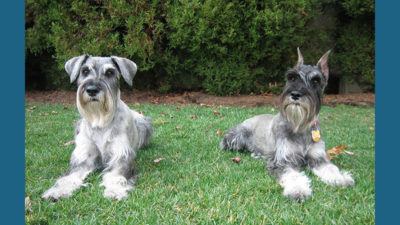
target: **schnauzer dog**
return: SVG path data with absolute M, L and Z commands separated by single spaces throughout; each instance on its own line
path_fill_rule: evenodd
M 222 149 L 229 150 L 247 151 L 251 152 L 253 157 L 266 159 L 267 170 L 274 175 L 283 189 L 283 195 L 294 200 L 304 200 L 311 196 L 310 179 L 300 169 L 304 167 L 310 168 L 314 174 L 320 178 L 323 182 L 333 186 L 339 186 L 346 187 L 355 183 L 349 172 L 341 172 L 327 157 L 325 150 L 325 143 L 320 137 L 320 127 L 318 121 L 318 116 L 322 102 L 323 92 L 327 84 L 329 71 L 327 62 L 330 51 L 326 52 L 318 62 L 316 66 L 303 65 L 303 57 L 298 47 L 298 61 L 294 68 L 288 70 L 286 74 L 286 84 L 280 99 L 280 113 L 273 115 L 266 114 L 253 117 L 236 126 L 229 130 L 222 140 L 220 145 Z
M 65 70 L 70 76 L 71 83 L 77 79 L 78 88 L 76 101 L 78 110 L 82 117 L 77 123 L 75 131 L 75 141 L 76 147 L 72 153 L 69 170 L 56 181 L 55 185 L 45 192 L 42 197 L 46 199 L 56 200 L 71 196 L 75 190 L 84 185 L 83 180 L 97 168 L 103 169 L 103 180 L 100 185 L 105 187 L 103 193 L 105 197 L 120 200 L 128 196 L 127 192 L 133 187 L 136 175 L 132 164 L 138 149 L 144 146 L 150 141 L 153 131 L 152 120 L 132 110 L 120 99 L 119 81 L 121 76 L 131 87 L 133 78 L 137 70 L 136 64 L 128 59 L 114 56 L 108 57 L 95 57 L 87 55 L 83 55 L 72 58 L 65 63 Z

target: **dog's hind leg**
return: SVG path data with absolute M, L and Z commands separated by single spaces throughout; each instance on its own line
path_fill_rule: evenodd
M 78 135 L 76 139 L 76 147 L 72 154 L 70 162 L 70 167 L 64 176 L 60 177 L 56 182 L 54 186 L 47 190 L 41 197 L 45 199 L 50 199 L 56 201 L 61 198 L 66 198 L 71 196 L 75 190 L 85 185 L 83 183 L 84 179 L 93 171 L 98 167 L 98 159 L 99 153 L 97 149 L 94 144 L 89 141 Z
M 226 135 L 225 135 L 220 144 L 221 149 L 228 150 L 236 150 L 240 152 L 245 152 L 247 151 L 252 152 L 256 152 L 256 147 L 254 146 L 253 139 L 252 135 L 253 137 L 252 131 L 247 128 L 241 124 L 240 124 L 236 126 L 227 131 Z
M 133 112 L 138 133 L 139 145 L 139 149 L 144 147 L 150 142 L 153 132 L 153 124 L 151 118 L 149 117 L 144 116 L 138 113 L 133 111 Z

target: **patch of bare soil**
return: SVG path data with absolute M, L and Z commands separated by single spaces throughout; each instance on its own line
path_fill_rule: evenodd
M 279 102 L 279 96 L 273 95 L 250 95 L 228 96 L 215 96 L 199 92 L 185 92 L 182 94 L 173 93 L 165 94 L 159 93 L 155 91 L 145 91 L 134 90 L 130 91 L 122 91 L 121 98 L 125 103 L 132 104 L 160 104 L 183 105 L 187 104 L 213 106 L 247 106 L 252 107 L 257 106 L 272 105 L 277 106 Z M 324 96 L 323 104 L 330 106 L 342 105 L 365 106 L 375 106 L 375 93 L 362 93 L 360 94 L 327 95 Z M 26 91 L 25 96 L 25 102 L 61 103 L 74 104 L 75 102 L 75 91 Z

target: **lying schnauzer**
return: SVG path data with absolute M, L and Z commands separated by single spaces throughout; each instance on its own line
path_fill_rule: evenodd
M 327 62 L 330 51 L 324 54 L 318 62 L 316 66 L 304 65 L 301 52 L 298 48 L 298 61 L 295 67 L 286 72 L 286 85 L 280 100 L 280 113 L 276 115 L 265 114 L 256 116 L 246 120 L 228 131 L 221 142 L 221 148 L 227 150 L 250 151 L 253 157 L 261 157 L 265 159 L 268 171 L 276 177 L 279 183 L 283 188 L 283 195 L 291 199 L 298 200 L 306 199 L 311 196 L 310 179 L 300 169 L 307 166 L 324 182 L 331 185 L 345 186 L 354 185 L 354 180 L 348 172 L 340 172 L 338 168 L 330 162 L 325 152 L 325 143 L 320 137 L 320 127 L 318 121 L 318 115 L 321 105 L 324 89 L 327 84 L 329 72 Z
M 137 149 L 143 147 L 150 141 L 153 131 L 153 127 L 151 119 L 131 110 L 120 98 L 119 80 L 121 76 L 130 86 L 137 70 L 136 64 L 128 59 L 114 56 L 110 57 L 94 57 L 87 55 L 82 55 L 71 59 L 65 63 L 65 70 L 70 76 L 71 83 L 77 79 L 77 107 L 82 119 L 76 124 L 75 139 L 76 147 L 71 156 L 70 167 L 66 174 L 57 180 L 54 186 L 45 192 L 42 198 L 55 200 L 71 196 L 73 191 L 81 187 L 86 176 L 98 168 L 102 168 L 104 173 L 101 186 L 105 186 L 104 197 L 119 199 L 128 197 L 127 193 L 135 183 L 135 175 L 132 165 Z

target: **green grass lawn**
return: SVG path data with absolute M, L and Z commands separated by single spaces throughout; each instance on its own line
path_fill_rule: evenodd
M 140 150 L 134 164 L 140 174 L 135 187 L 130 193 L 129 198 L 118 202 L 102 197 L 101 176 L 99 170 L 86 178 L 87 186 L 76 191 L 72 197 L 56 202 L 45 201 L 40 198 L 44 191 L 53 185 L 56 179 L 66 172 L 74 145 L 63 146 L 74 137 L 74 120 L 80 119 L 75 105 L 27 103 L 25 123 L 26 148 L 25 153 L 25 191 L 31 205 L 25 209 L 26 224 L 219 224 L 374 224 L 375 212 L 375 109 L 371 107 L 354 107 L 348 106 L 322 107 L 320 118 L 322 129 L 322 136 L 327 144 L 327 149 L 340 145 L 347 146 L 349 151 L 354 152 L 356 156 L 342 155 L 332 160 L 340 168 L 351 172 L 356 182 L 356 186 L 345 189 L 328 186 L 307 170 L 306 174 L 312 179 L 313 197 L 303 203 L 293 202 L 282 196 L 282 190 L 273 177 L 268 174 L 262 160 L 251 158 L 249 154 L 222 151 L 219 147 L 220 137 L 217 133 L 218 128 L 223 132 L 247 118 L 258 114 L 279 112 L 270 106 L 255 108 L 185 106 L 139 105 L 129 105 L 133 109 L 142 112 L 153 119 L 155 130 L 151 143 L 146 149 Z M 229 159 L 238 156 L 243 160 L 238 164 L 234 163 Z M 152 161 L 158 158 L 165 158 L 157 163 Z M 30 111 L 33 106 L 38 107 Z

